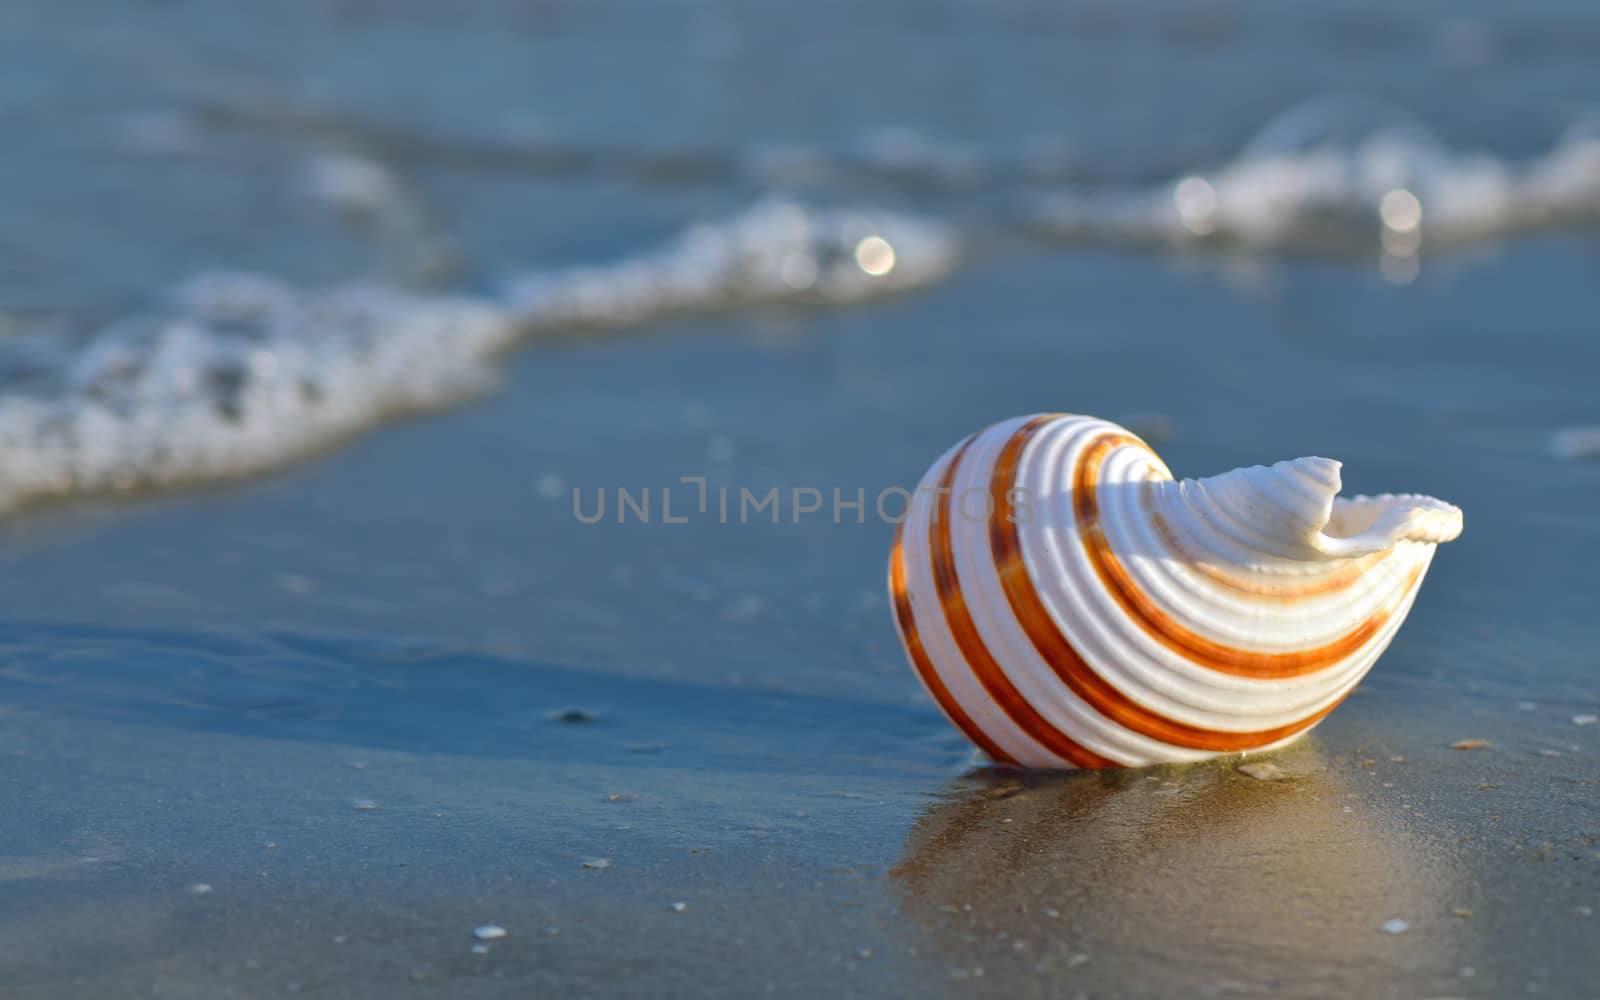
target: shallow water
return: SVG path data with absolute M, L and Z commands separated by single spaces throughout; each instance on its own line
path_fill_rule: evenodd
M 304 4 L 281 17 L 185 3 L 95 15 L 13 3 L 0 17 L 8 125 L 0 305 L 16 330 L 0 357 L 37 359 L 0 393 L 90 414 L 105 396 L 67 391 L 95 332 L 167 304 L 194 275 L 236 268 L 276 276 L 297 301 L 325 287 L 386 280 L 431 306 L 450 293 L 513 315 L 519 276 L 585 276 L 585 301 L 621 312 L 520 325 L 514 354 L 434 342 L 395 356 L 389 322 L 346 340 L 289 328 L 349 363 L 346 387 L 413 386 L 464 355 L 477 398 L 378 427 L 383 407 L 325 435 L 299 410 L 250 425 L 298 442 L 251 479 L 107 493 L 85 477 L 0 523 L 1 970 L 11 995 L 681 995 L 763 992 L 1452 996 L 1585 995 L 1600 978 L 1591 946 L 1600 917 L 1600 727 L 1572 721 L 1596 713 L 1592 511 L 1600 464 L 1552 456 L 1551 431 L 1595 422 L 1594 241 L 1582 213 L 1434 250 L 1396 272 L 1373 205 L 1354 199 L 1355 236 L 1332 247 L 1036 236 L 1035 212 L 1061 192 L 1140 192 L 1226 164 L 1262 124 L 1302 99 L 1358 89 L 1409 110 L 1453 149 L 1536 163 L 1600 97 L 1587 52 L 1600 24 L 1577 5 L 1461 12 L 1228 5 L 1203 16 L 1153 5 L 884 7 L 554 6 L 535 16 L 488 3 L 445 21 L 425 7 Z M 1226 766 L 1018 778 L 978 771 L 903 664 L 881 591 L 890 531 L 870 507 L 968 431 L 1009 415 L 1058 408 L 1119 418 L 1147 435 L 1179 476 L 1313 453 L 1342 459 L 1347 492 L 1427 491 L 1465 509 L 1466 533 L 1440 552 L 1407 626 L 1355 697 L 1279 762 L 1289 779 L 1258 782 Z M 861 233 L 800 247 L 864 291 L 838 300 L 784 272 L 793 244 L 766 238 L 732 258 L 654 251 L 697 222 L 730 218 L 772 196 L 932 226 L 960 251 L 908 288 L 849 271 Z M 123 425 L 172 445 L 140 473 L 230 438 L 169 436 L 171 413 L 207 414 L 227 324 L 168 381 L 111 371 Z M 670 488 L 681 523 L 578 523 L 571 502 L 621 488 Z M 704 475 L 710 488 L 784 491 L 783 521 L 721 524 L 679 477 Z M 795 487 L 867 495 L 866 523 L 789 512 Z M 471 929 L 493 921 L 511 933 L 474 955 Z

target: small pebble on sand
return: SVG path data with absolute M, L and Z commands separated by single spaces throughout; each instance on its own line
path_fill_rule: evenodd
M 1407 920 L 1400 918 L 1395 918 L 1384 922 L 1380 927 L 1384 932 L 1391 935 L 1396 935 L 1404 933 L 1409 930 L 1410 925 Z
M 1456 741 L 1451 744 L 1451 749 L 1458 750 L 1477 750 L 1486 748 L 1491 745 L 1488 740 L 1479 738 L 1469 738 Z
M 611 865 L 610 859 L 606 858 L 592 858 L 582 862 L 582 867 L 586 869 L 597 870 L 601 870 L 608 869 Z
M 1582 726 L 1593 725 L 1600 721 L 1600 716 L 1593 714 L 1582 714 L 1573 716 L 1571 720 L 1574 725 Z
M 1358 766 L 1362 768 L 1371 768 L 1376 766 L 1377 761 L 1374 759 L 1364 759 L 1359 762 Z
M 1288 776 L 1278 767 L 1270 762 L 1258 762 L 1238 765 L 1237 770 L 1250 777 L 1262 781 L 1283 779 Z
M 480 941 L 488 941 L 500 939 L 506 937 L 508 933 L 504 927 L 496 924 L 485 924 L 474 929 L 473 936 Z

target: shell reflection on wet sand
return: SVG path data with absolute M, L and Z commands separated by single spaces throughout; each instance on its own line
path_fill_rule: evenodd
M 1161 770 L 1022 775 L 988 772 L 962 779 L 916 821 L 891 876 L 900 898 L 908 949 L 942 963 L 956 980 L 981 975 L 988 990 L 1048 995 L 1097 994 L 1112 987 L 1121 995 L 1376 996 L 1402 972 L 1410 983 L 1435 982 L 1441 996 L 1459 990 L 1460 920 L 1452 915 L 1455 879 L 1445 851 L 1431 850 L 1391 818 L 1378 814 L 1328 769 L 1313 748 L 1300 746 L 1278 757 L 1285 778 L 1256 781 L 1222 762 Z M 1383 924 L 1405 920 L 1404 934 L 1385 932 Z

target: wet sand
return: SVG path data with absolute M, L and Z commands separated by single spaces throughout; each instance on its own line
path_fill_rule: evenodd
M 222 489 L 40 511 L 5 525 L 2 751 L 6 754 L 0 949 L 9 995 L 461 996 L 1015 992 L 1022 995 L 1577 996 L 1595 989 L 1598 727 L 1572 721 L 1595 710 L 1583 559 L 1600 541 L 1584 518 L 1600 467 L 1548 458 L 1538 435 L 1589 390 L 1577 366 L 1594 348 L 1557 328 L 1519 325 L 1527 349 L 1510 358 L 1480 345 L 1507 333 L 1501 296 L 1553 294 L 1581 273 L 1571 244 L 1549 240 L 1471 264 L 1421 323 L 1392 289 L 1308 267 L 1277 298 L 1236 298 L 1219 279 L 1132 257 L 1069 253 L 996 259 L 943 289 L 860 313 L 760 315 L 523 354 L 503 394 L 440 418 L 401 424 L 283 474 Z M 875 523 L 576 524 L 564 487 L 670 485 L 682 474 L 753 487 L 908 483 L 948 441 L 989 418 L 1060 404 L 1112 415 L 1157 411 L 1172 435 L 1160 448 L 1180 475 L 1311 451 L 1343 457 L 1351 489 L 1427 489 L 1467 510 L 1467 533 L 1441 552 L 1407 627 L 1359 691 L 1302 745 L 1273 758 L 1285 777 L 1259 781 L 1223 762 L 1181 770 L 1025 777 L 971 769 L 970 752 L 920 693 L 900 656 L 880 590 L 890 527 Z M 1289 320 L 1304 297 L 1323 303 L 1318 336 Z M 472 929 L 491 922 L 510 932 L 474 955 Z M 1254 373 L 1316 371 L 1304 384 Z M 1203 310 L 1209 337 L 1184 335 Z
M 1593 746 L 1542 709 L 1513 717 L 1442 690 L 1378 677 L 1305 744 L 1273 757 L 1284 777 L 1257 781 L 1225 762 L 1184 768 L 1068 775 L 962 774 L 962 750 L 927 709 L 612 677 L 469 654 L 387 649 L 284 635 L 228 636 L 64 628 L 7 633 L 8 856 L 0 870 L 0 956 L 12 996 L 318 996 L 689 995 L 723 993 L 965 994 L 977 986 L 1025 995 L 1581 995 L 1592 987 Z M 1483 735 L 1490 749 L 1455 752 L 1444 741 L 1465 731 Z M 509 931 L 475 955 L 473 929 L 491 922 Z

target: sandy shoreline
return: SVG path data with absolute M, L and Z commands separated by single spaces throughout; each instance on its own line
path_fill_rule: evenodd
M 1596 468 L 1523 452 L 1496 405 L 1445 416 L 1473 385 L 1517 395 L 1526 432 L 1583 388 L 1555 362 L 1583 351 L 1553 332 L 1517 365 L 1462 347 L 1436 397 L 1416 401 L 1376 375 L 1301 388 L 1263 383 L 1233 363 L 1363 365 L 1363 346 L 1269 336 L 1219 289 L 1136 259 L 1068 254 L 1025 263 L 1001 261 L 931 296 L 823 319 L 801 340 L 773 317 L 680 327 L 662 337 L 529 352 L 503 395 L 434 420 L 405 423 L 275 478 L 135 503 L 76 505 L 7 523 L 0 671 L 6 809 L 0 820 L 0 961 L 11 995 L 342 996 L 692 995 L 702 993 L 967 994 L 979 987 L 1030 995 L 1151 993 L 1414 996 L 1579 995 L 1595 983 L 1597 727 L 1571 721 L 1593 711 L 1580 571 L 1517 539 L 1559 523 L 1574 554 L 1597 544 L 1580 518 Z M 968 750 L 923 698 L 900 658 L 881 594 L 885 525 L 575 525 L 539 483 L 644 485 L 706 470 L 730 483 L 884 485 L 904 479 L 971 424 L 1066 397 L 1114 413 L 1163 407 L 1177 433 L 1166 453 L 1187 472 L 1313 449 L 1348 458 L 1353 488 L 1428 488 L 1468 510 L 1468 533 L 1441 555 L 1406 630 L 1354 697 L 1279 763 L 1288 778 L 1260 782 L 1222 763 L 1183 770 L 1026 777 L 967 772 Z M 1574 275 L 1566 246 L 1528 246 L 1479 271 L 1458 309 L 1481 316 L 1508 287 L 1558 289 Z M 1388 315 L 1387 291 L 1371 286 L 1345 298 L 1351 327 Z M 1171 318 L 1203 307 L 1219 314 L 1210 343 L 1183 338 Z M 1423 327 L 1394 351 L 1427 356 L 1446 331 Z M 473 928 L 493 922 L 509 932 L 474 955 Z M 1088 355 L 1118 380 L 1085 378 L 1074 362 Z M 1081 315 L 1069 324 L 1051 314 L 1065 300 Z
M 796 995 L 843 982 L 848 993 L 962 992 L 980 977 L 990 989 L 1095 995 L 1188 990 L 1227 994 L 1480 995 L 1530 983 L 1557 996 L 1579 994 L 1595 971 L 1571 960 L 1589 938 L 1593 737 L 1545 709 L 1506 712 L 1433 687 L 1434 716 L 1405 710 L 1406 687 L 1379 679 L 1305 743 L 1273 758 L 1286 776 L 1256 781 L 1226 761 L 1193 767 L 1076 775 L 963 774 L 964 749 L 930 710 L 609 677 L 473 655 L 424 655 L 286 635 L 219 641 L 215 636 L 7 626 L 4 685 L 10 782 L 0 955 L 13 995 L 211 995 L 224 986 L 246 996 L 362 994 L 487 996 L 530 991 L 629 996 L 761 991 Z M 472 929 L 492 921 L 509 933 L 475 955 Z M 1446 738 L 1469 731 L 1491 741 L 1484 751 L 1451 751 Z

